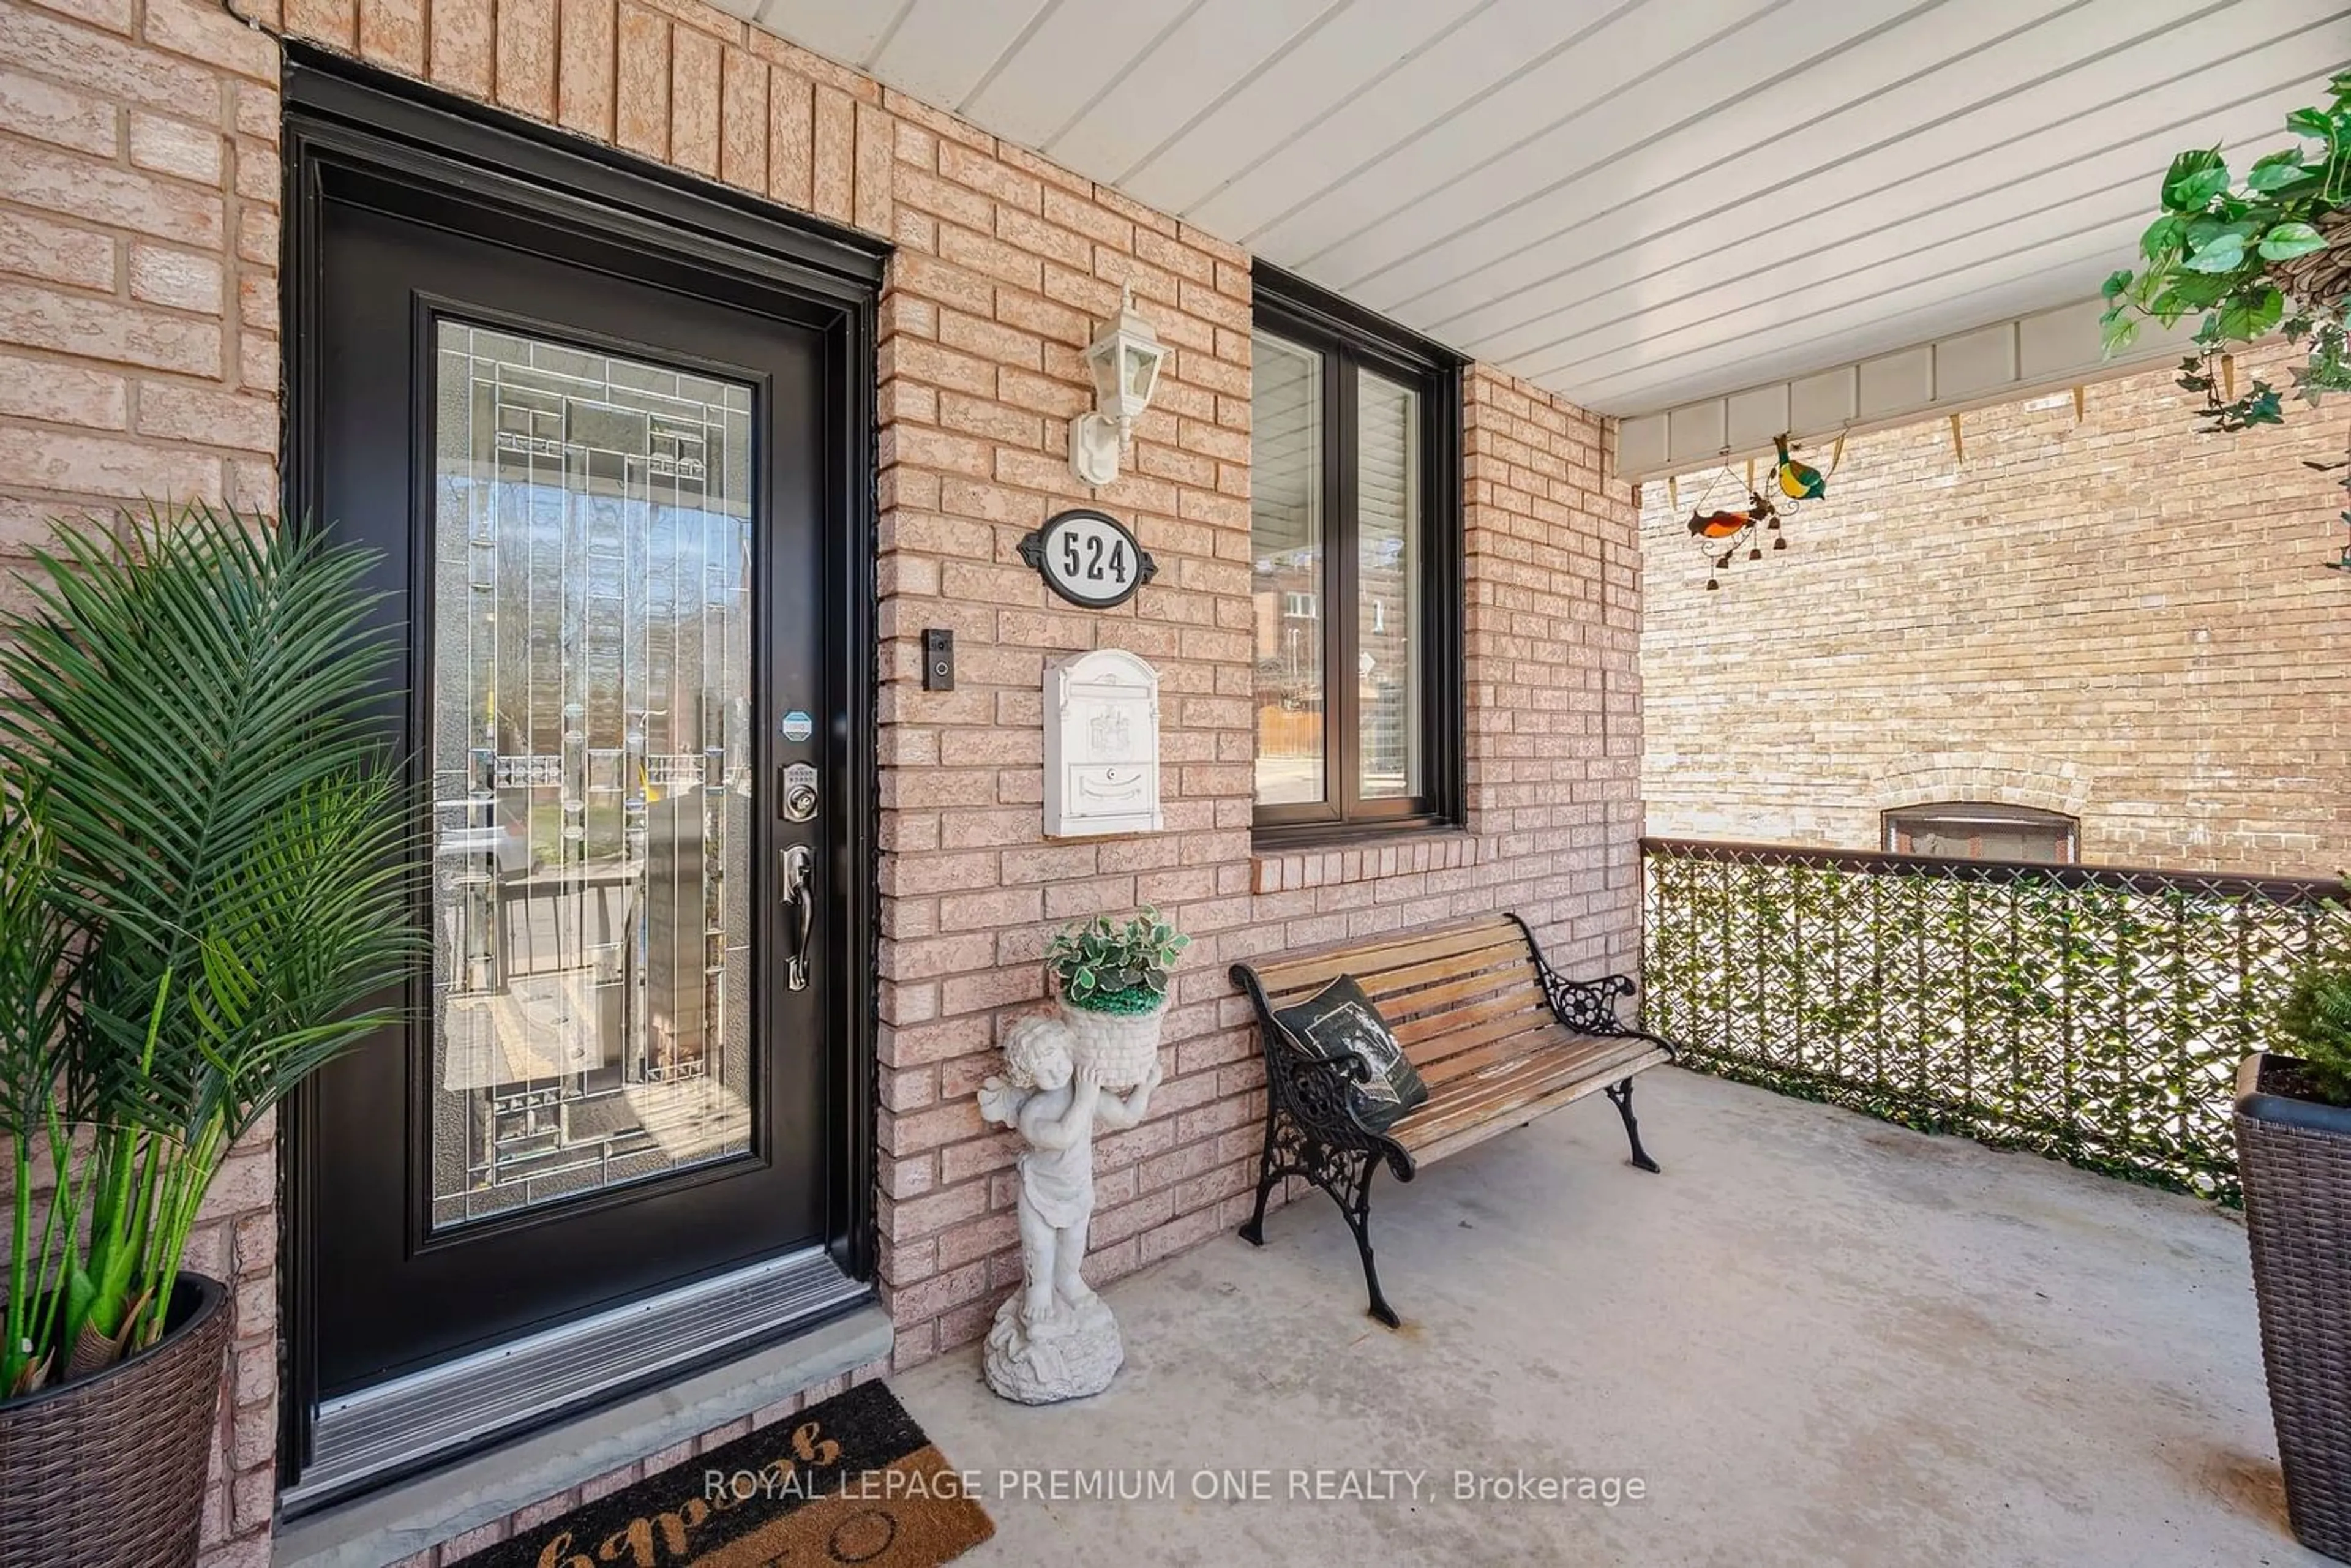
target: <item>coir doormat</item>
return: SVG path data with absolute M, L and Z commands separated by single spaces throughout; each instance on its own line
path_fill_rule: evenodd
M 881 1382 L 868 1382 L 707 1453 L 695 1457 L 465 1559 L 464 1568 L 809 1568 L 820 1564 L 854 1564 L 880 1568 L 921 1568 L 947 1562 L 993 1534 L 993 1522 L 959 1484 L 958 1474 Z

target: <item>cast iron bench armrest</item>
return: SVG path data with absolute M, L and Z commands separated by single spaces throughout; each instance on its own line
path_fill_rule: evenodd
M 1253 970 L 1238 963 L 1228 970 L 1229 978 L 1250 998 L 1256 1012 L 1268 1081 L 1270 1123 L 1286 1114 L 1306 1136 L 1337 1147 L 1386 1159 L 1400 1180 L 1411 1180 L 1414 1162 L 1394 1141 L 1362 1124 L 1355 1115 L 1353 1088 L 1370 1081 L 1371 1064 L 1347 1051 L 1317 1051 L 1292 1039 L 1278 1021 Z
M 1372 1078 L 1370 1064 L 1350 1052 L 1317 1056 L 1291 1051 L 1286 1043 L 1271 1038 L 1277 1031 L 1269 1028 L 1267 1054 L 1270 1099 L 1309 1140 L 1386 1161 L 1398 1180 L 1411 1181 L 1416 1170 L 1411 1156 L 1389 1137 L 1364 1125 L 1356 1115 L 1354 1089 Z
M 1551 1010 L 1561 1025 L 1573 1032 L 1594 1037 L 1639 1039 L 1656 1044 L 1677 1061 L 1680 1048 L 1666 1038 L 1623 1025 L 1616 1009 L 1617 998 L 1635 996 L 1638 983 L 1623 973 L 1609 974 L 1592 980 L 1579 980 L 1560 975 L 1549 965 L 1532 934 L 1518 915 L 1510 916 L 1525 934 Z

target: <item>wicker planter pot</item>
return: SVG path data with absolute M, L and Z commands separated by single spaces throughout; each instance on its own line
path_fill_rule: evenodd
M 1073 1005 L 1065 998 L 1060 1000 L 1060 1014 L 1071 1037 L 1073 1064 L 1081 1071 L 1091 1066 L 1096 1081 L 1107 1089 L 1124 1090 L 1139 1083 L 1155 1060 L 1168 1000 L 1165 998 L 1148 1012 L 1131 1014 L 1102 1013 Z
M 2339 308 L 2351 291 L 2351 208 L 2343 208 L 2319 220 L 2315 226 L 2328 242 L 2326 247 L 2286 262 L 2273 264 L 2266 269 L 2269 278 L 2286 293 L 2289 300 L 2302 307 Z
M 2351 1563 L 2351 1111 L 2298 1096 L 2292 1058 L 2265 1053 L 2250 1056 L 2240 1068 L 2234 1121 L 2268 1389 L 2281 1455 L 2291 1525 L 2303 1545 Z
M 200 1275 L 181 1276 L 164 1337 L 157 1345 L 100 1374 L 0 1406 L 0 1568 L 187 1568 L 196 1561 L 208 1463 L 230 1318 L 224 1287 Z

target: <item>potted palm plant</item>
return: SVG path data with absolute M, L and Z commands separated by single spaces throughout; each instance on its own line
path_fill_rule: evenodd
M 2279 1016 L 2279 1031 L 2293 1053 L 2256 1052 L 2241 1065 L 2234 1120 L 2266 1375 L 2280 1450 L 2291 1524 L 2304 1546 L 2351 1562 L 2351 962 L 2315 962 L 2303 971 Z
M 381 996 L 409 961 L 401 852 L 406 822 L 373 717 L 390 649 L 370 631 L 362 556 L 265 517 L 197 507 L 59 527 L 54 549 L 35 558 L 31 610 L 0 623 L 0 1128 L 13 1162 L 4 1343 L 0 1341 L 0 1539 L 39 1543 L 45 1562 L 183 1563 L 193 1561 L 230 1312 L 222 1285 L 182 1270 L 190 1232 L 229 1149 L 316 1067 L 386 1019 Z
M 1169 972 L 1190 941 L 1147 906 L 1121 925 L 1102 915 L 1064 927 L 1050 942 L 1045 958 L 1055 978 L 1062 1021 L 1071 1033 L 1074 1065 L 1105 1088 L 1123 1089 L 1137 1085 L 1155 1061 L 1169 998 Z

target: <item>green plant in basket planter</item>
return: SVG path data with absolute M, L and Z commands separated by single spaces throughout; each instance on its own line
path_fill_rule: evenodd
M 2339 1561 L 2351 1562 L 2351 1458 L 2341 1446 L 2341 1368 L 2351 1356 L 2351 1274 L 2342 1268 L 2342 1237 L 2351 1230 L 2351 953 L 2314 931 L 2312 944 L 2270 1024 L 2278 1050 L 2254 1051 L 2239 1065 L 2233 1125 L 2266 1376 L 2284 1479 L 2289 1522 L 2302 1543 Z
M 1121 925 L 1103 915 L 1070 925 L 1052 936 L 1044 956 L 1068 1005 L 1092 1011 L 1123 1014 L 1142 1014 L 1159 1008 L 1166 997 L 1170 971 L 1191 941 L 1148 906 Z
M 2183 361 L 2179 384 L 2205 397 L 2199 413 L 2212 430 L 2230 432 L 2282 421 L 2282 393 L 2259 378 L 2241 393 L 2234 385 L 2232 350 L 2279 331 L 2308 351 L 2292 369 L 2294 395 L 2313 405 L 2327 392 L 2351 391 L 2351 356 L 2346 356 L 2345 294 L 2351 278 L 2351 70 L 2332 78 L 2326 105 L 2295 110 L 2284 122 L 2297 141 L 2255 158 L 2241 176 L 2233 172 L 2218 147 L 2180 153 L 2170 164 L 2161 185 L 2161 214 L 2140 236 L 2141 269 L 2116 271 L 2105 281 L 2104 342 L 2109 354 L 2132 340 L 2143 319 L 2171 325 L 2200 314 L 2195 353 Z
M 2315 1096 L 2334 1105 L 2351 1106 L 2351 965 L 2314 963 L 2303 970 L 2277 1015 L 2278 1030 L 2300 1061 L 2304 1076 Z
M 413 955 L 402 868 L 409 829 L 376 720 L 392 648 L 371 630 L 366 555 L 266 518 L 200 507 L 60 527 L 29 580 L 33 608 L 0 625 L 0 1124 L 14 1165 L 0 1403 L 99 1374 L 165 1336 L 189 1231 L 231 1148 L 309 1073 L 390 1016 L 370 1003 L 400 976 Z

